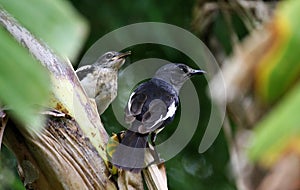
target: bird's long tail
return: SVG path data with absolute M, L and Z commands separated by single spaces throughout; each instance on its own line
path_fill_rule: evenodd
M 112 154 L 112 159 L 111 161 L 116 167 L 134 172 L 139 172 L 144 168 L 146 167 L 144 161 L 145 154 L 145 150 L 147 146 L 147 142 L 148 134 L 142 134 L 128 130 L 125 134 L 124 138 L 122 139 L 120 144 L 117 146 L 115 151 L 113 155 Z

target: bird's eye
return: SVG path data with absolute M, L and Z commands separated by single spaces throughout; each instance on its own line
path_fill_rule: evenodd
M 180 70 L 184 72 L 184 73 L 188 73 L 189 72 L 188 69 L 185 65 L 179 65 L 178 68 L 179 66 Z
M 114 55 L 110 53 L 106 55 L 107 60 L 108 59 L 111 59 L 113 56 Z

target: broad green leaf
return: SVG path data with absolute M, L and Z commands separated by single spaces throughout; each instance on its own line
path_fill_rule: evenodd
M 289 87 L 293 84 L 300 74 L 299 54 L 300 38 L 299 30 L 300 26 L 299 18 L 300 14 L 300 1 L 296 1 L 289 0 L 280 3 L 274 17 L 272 22 L 268 26 L 268 30 L 271 34 L 270 44 L 263 53 L 263 57 L 257 67 L 256 72 L 256 88 L 257 92 L 264 102 L 268 103 L 272 103 L 285 93 Z
M 0 0 L 0 5 L 14 17 L 26 28 L 34 35 L 44 41 L 53 49 L 59 54 L 67 57 L 72 60 L 76 57 L 84 42 L 87 32 L 87 25 L 85 21 L 68 1 L 62 0 L 25 0 L 27 1 L 19 0 Z
M 287 150 L 292 151 L 300 151 L 300 140 L 299 142 L 300 135 L 300 119 L 299 115 L 300 101 L 300 83 L 299 83 L 282 100 L 260 123 L 258 123 L 256 127 L 252 145 L 250 151 L 250 157 L 254 160 L 258 161 L 264 165 L 269 166 L 276 162 L 279 157 Z
M 1 41 L 0 46 L 0 102 L 10 109 L 12 112 L 13 116 L 21 122 L 33 127 L 36 129 L 43 126 L 41 125 L 42 117 L 36 112 L 37 105 L 43 105 L 48 100 L 49 94 L 49 87 L 50 87 L 48 74 L 41 64 L 34 59 L 24 47 L 20 46 L 4 28 L 0 26 L 0 37 Z

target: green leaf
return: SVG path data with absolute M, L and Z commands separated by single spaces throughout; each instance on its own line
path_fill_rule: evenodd
M 86 37 L 88 29 L 86 22 L 78 13 L 74 8 L 68 1 L 62 0 L 28 0 L 24 1 L 16 0 L 0 0 L 0 6 L 1 6 L 12 15 L 25 27 L 35 36 L 42 39 L 44 41 L 54 50 L 61 55 L 69 57 L 70 60 L 74 59 L 78 54 Z
M 300 23 L 298 19 L 300 15 L 299 8 L 300 10 L 300 1 L 290 1 L 285 1 L 278 5 L 278 9 L 275 13 L 273 21 L 268 26 L 269 32 L 272 33 L 272 42 L 267 48 L 264 53 L 264 57 L 258 65 L 257 67 L 256 86 L 259 94 L 264 102 L 271 104 L 283 95 L 294 83 L 298 79 L 300 74 L 299 53 L 298 48 L 300 45 L 300 35 L 299 31 Z
M 21 47 L 3 27 L 0 27 L 0 37 L 1 41 L 0 46 L 0 101 L 12 111 L 13 116 L 21 122 L 35 129 L 42 127 L 42 117 L 37 112 L 37 105 L 44 105 L 48 99 L 50 93 L 49 92 L 50 85 L 49 84 L 50 79 L 49 79 L 47 71 L 43 68 L 41 64 L 34 59 L 25 48 Z
M 258 160 L 264 165 L 268 166 L 273 164 L 281 155 L 287 148 L 295 147 L 299 146 L 299 142 L 295 139 L 299 139 L 300 135 L 300 119 L 299 115 L 300 101 L 300 83 L 298 83 L 293 90 L 290 91 L 282 100 L 256 127 L 252 145 L 249 152 L 252 159 L 257 161 Z

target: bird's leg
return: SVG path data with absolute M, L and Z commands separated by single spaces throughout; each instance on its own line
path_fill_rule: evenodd
M 155 141 L 157 136 L 158 135 L 154 132 L 150 134 L 150 142 L 153 147 L 155 147 Z
M 150 163 L 149 165 L 156 163 L 154 164 L 158 164 L 165 161 L 162 158 L 161 160 L 155 146 L 155 142 L 157 134 L 153 132 L 153 133 L 150 134 L 150 143 L 148 143 L 149 148 L 150 152 L 154 159 L 153 162 Z

